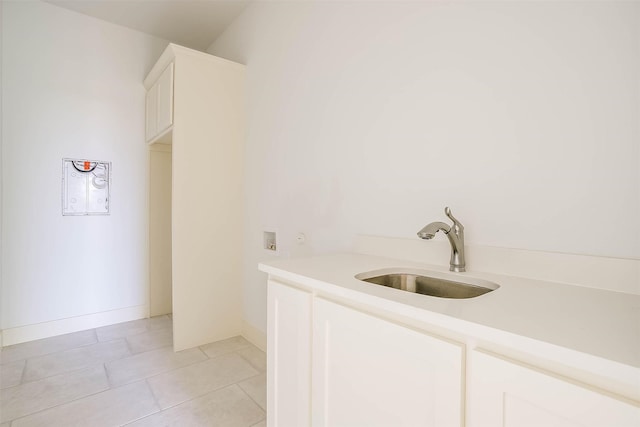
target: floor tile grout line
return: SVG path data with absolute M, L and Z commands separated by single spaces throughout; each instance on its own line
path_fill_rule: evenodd
M 200 353 L 208 359 L 209 359 L 208 355 L 199 347 L 195 347 L 200 351 Z
M 96 362 L 89 365 L 63 372 L 52 375 L 50 375 L 33 380 L 22 382 L 13 386 L 4 388 L 1 390 L 8 390 L 17 387 L 31 384 L 40 381 L 53 378 L 57 376 L 61 376 L 63 375 L 75 373 L 82 370 L 87 369 L 93 368 L 101 364 L 103 364 L 106 362 Z M 26 364 L 25 367 L 26 369 Z M 24 376 L 24 371 L 23 374 Z
M 193 362 L 177 367 L 170 369 L 169 370 L 154 374 L 145 378 L 152 378 L 172 371 L 181 369 L 198 364 L 199 363 L 203 363 L 207 361 L 209 359 L 203 359 L 205 360 L 201 360 Z
M 124 427 L 132 424 L 147 418 L 153 416 L 162 412 L 161 410 L 146 415 L 145 416 L 137 418 L 133 420 L 127 421 L 126 423 L 122 424 L 118 424 L 118 427 Z
M 165 346 L 159 347 L 151 349 L 136 353 L 132 353 L 123 357 L 105 362 L 106 363 L 110 363 L 114 362 L 128 359 L 154 351 L 156 351 L 168 348 L 173 348 L 173 346 L 171 345 L 167 345 Z M 143 377 L 146 378 L 150 378 L 156 375 L 160 374 L 160 373 L 156 373 L 148 377 Z M 200 362 L 200 361 L 196 362 L 193 362 L 187 365 L 183 365 L 186 366 Z M 162 373 L 166 372 L 167 371 L 163 371 Z M 174 369 L 178 369 L 180 368 L 176 368 Z M 176 353 L 175 350 L 174 353 Z M 206 356 L 206 354 L 203 355 Z M 191 349 L 186 349 L 189 350 Z
M 152 329 L 147 329 L 146 324 L 145 327 L 145 331 L 129 334 L 127 334 L 106 340 L 102 340 L 98 339 L 98 342 L 107 342 L 119 339 L 125 339 L 129 337 L 132 337 L 141 335 L 147 333 L 169 329 L 170 329 L 174 328 L 172 326 L 168 327 L 163 327 Z M 113 325 L 109 325 L 107 326 L 111 326 Z M 117 325 L 119 324 L 114 324 Z
M 28 417 L 43 412 L 54 409 L 58 407 L 73 403 L 90 397 L 122 387 L 130 385 L 136 383 L 134 382 L 115 387 L 109 386 L 105 389 L 76 398 L 69 401 L 58 404 L 50 407 L 44 408 L 39 410 L 13 419 L 7 422 L 10 423 L 9 427 L 11 427 L 11 423 L 20 419 Z M 136 382 L 141 382 L 145 379 Z M 160 412 L 159 410 L 155 413 Z M 158 405 L 159 409 L 161 407 Z
M 232 353 L 236 353 L 247 348 L 249 348 L 253 345 L 251 344 L 244 347 L 238 348 L 221 353 L 214 356 L 209 356 L 201 347 L 211 344 L 212 343 L 208 343 L 206 344 L 198 347 L 209 359 L 213 359 L 218 357 Z
M 173 368 L 152 374 L 152 375 L 139 378 L 129 382 L 119 384 L 115 387 L 120 387 L 120 386 L 129 384 L 134 383 L 141 380 L 146 380 L 172 371 L 181 369 L 190 366 L 207 361 L 210 359 L 206 359 L 193 362 Z M 124 360 L 133 356 L 128 356 L 128 357 L 116 360 Z M 167 349 L 168 347 L 162 347 Z M 142 353 L 136 353 L 139 354 L 144 354 Z
M 0 363 L 0 365 L 6 365 L 39 357 L 42 357 L 63 352 L 86 347 L 93 345 L 111 342 L 121 339 L 126 341 L 125 342 L 129 345 L 127 338 L 161 330 L 173 329 L 173 325 L 167 327 L 163 327 L 150 330 L 147 329 L 145 324 L 145 331 L 140 333 L 125 335 L 102 341 L 98 338 L 97 330 L 101 328 L 119 325 L 118 323 L 112 325 L 108 325 L 98 328 L 94 328 L 73 332 L 68 334 L 58 335 L 60 336 L 84 332 L 92 331 L 95 342 L 88 343 L 72 347 L 62 349 L 50 352 L 26 357 L 18 359 L 5 363 Z M 165 346 L 152 349 L 137 353 L 131 351 L 132 355 L 140 354 L 155 350 L 160 348 L 164 348 L 169 346 Z M 200 349 L 208 358 L 210 358 L 201 347 L 205 346 L 213 343 L 208 343 L 201 346 L 192 347 Z M 146 318 L 144 319 L 136 319 L 139 320 L 147 320 L 151 318 Z M 38 339 L 33 341 L 28 341 L 27 343 L 38 341 Z M 242 348 L 243 349 L 252 345 L 250 344 Z M 43 338 L 43 339 L 56 338 L 54 337 Z
M 96 392 L 90 393 L 86 395 L 55 405 L 38 410 L 34 412 L 29 413 L 13 419 L 9 421 L 10 425 L 15 421 L 30 416 L 49 410 L 68 404 L 90 397 L 110 390 L 112 389 L 107 384 L 107 388 Z
M 17 384 L 10 387 L 6 387 L 1 390 L 3 390 L 44 380 L 62 375 L 70 374 L 84 369 L 88 369 L 99 365 L 103 365 L 106 371 L 106 364 L 112 362 L 124 359 L 132 355 L 126 355 L 128 356 L 107 360 L 97 361 L 83 366 L 77 367 L 64 371 L 56 373 L 52 375 L 48 375 L 34 379 L 26 381 L 24 378 L 26 374 L 27 370 L 27 364 L 30 359 L 34 359 L 41 356 L 32 357 L 28 359 L 24 360 L 25 364 L 22 370 L 22 373 L 20 377 L 20 383 Z M 107 373 L 107 379 L 109 376 Z
M 157 316 L 139 319 L 135 319 L 130 321 L 106 325 L 96 328 L 89 328 L 50 337 L 47 337 L 36 340 L 27 341 L 23 343 L 13 344 L 18 345 L 36 342 L 37 341 L 61 337 L 67 335 L 81 333 L 83 332 L 92 331 L 95 342 L 72 347 L 69 348 L 27 357 L 19 359 L 6 363 L 0 363 L 2 365 L 24 360 L 34 357 L 43 356 L 90 345 L 103 342 L 107 342 L 126 337 L 140 334 L 157 330 L 168 329 L 168 327 L 160 327 L 153 329 L 149 329 L 145 323 L 145 331 L 137 334 L 126 335 L 103 341 L 100 340 L 98 336 L 98 329 L 119 325 L 123 323 L 133 322 L 143 320 L 150 321 L 148 320 L 157 317 L 165 317 L 169 320 L 172 320 L 166 315 L 160 315 L 162 316 Z M 7 346 L 2 348 L 3 350 L 9 348 L 14 347 L 13 346 Z
M 196 347 L 204 359 L 166 370 L 128 382 L 116 385 L 112 385 L 107 368 L 108 363 L 126 359 L 137 355 L 173 346 L 168 345 L 150 349 L 139 353 L 133 353 L 128 338 L 146 333 L 170 329 L 167 327 L 149 329 L 138 334 L 127 335 L 106 341 L 100 341 L 97 337 L 97 328 L 92 329 L 94 342 L 26 358 L 10 362 L 11 363 L 20 361 L 24 362 L 22 377 L 26 375 L 26 367 L 29 360 L 39 357 L 112 341 L 123 340 L 130 354 L 124 355 L 101 363 L 107 382 L 107 388 L 46 408 L 25 415 L 8 421 L 10 426 L 15 420 L 36 414 L 43 411 L 51 410 L 59 406 L 70 404 L 76 401 L 89 398 L 92 396 L 132 384 L 144 381 L 152 396 L 157 410 L 140 419 L 168 410 L 182 404 L 201 398 L 206 395 L 235 385 L 241 390 L 242 394 L 246 396 L 266 415 L 266 410 L 253 398 L 247 393 L 240 383 L 265 374 L 266 373 L 239 352 L 255 346 L 250 343 L 235 349 L 211 356 L 204 349 L 209 343 Z M 175 371 L 234 353 L 255 370 L 256 374 L 235 381 L 189 398 L 181 402 L 162 409 L 148 380 L 161 375 Z M 97 365 L 97 363 L 83 367 L 37 379 L 29 382 L 36 381 L 88 368 Z M 139 420 L 131 420 L 126 423 L 130 424 Z M 21 378 L 21 385 L 24 379 Z
M 18 359 L 5 363 L 0 363 L 0 365 L 5 365 L 34 358 L 47 356 L 63 352 L 86 347 L 93 345 L 111 342 L 122 339 L 128 344 L 127 337 L 136 336 L 151 332 L 168 329 L 172 329 L 172 325 L 169 327 L 162 327 L 150 330 L 145 326 L 145 331 L 138 333 L 125 335 L 106 340 L 100 340 L 98 336 L 97 330 L 101 328 L 118 325 L 120 324 L 118 323 L 112 325 L 108 325 L 98 328 L 92 328 L 46 338 L 42 338 L 42 340 L 59 337 L 66 335 L 74 334 L 83 332 L 92 331 L 95 342 L 87 343 L 76 346 L 61 349 L 45 353 L 30 356 Z M 16 345 L 31 343 L 41 340 L 35 340 L 22 343 Z M 147 318 L 145 319 L 136 319 L 139 320 L 147 320 L 151 318 Z M 134 353 L 131 351 L 132 354 L 141 354 L 139 353 Z M 10 346 L 4 348 L 10 348 Z
M 107 361 L 97 362 L 81 367 L 58 373 L 53 375 L 49 375 L 29 381 L 24 381 L 29 360 L 74 350 L 118 340 L 123 340 L 129 349 L 126 337 L 122 337 L 107 341 L 99 341 L 97 338 L 97 328 L 94 328 L 76 332 L 93 331 L 92 337 L 96 342 L 87 343 L 31 356 L 5 363 L 5 367 L 10 364 L 23 362 L 23 366 L 20 376 L 20 382 L 13 386 L 1 389 L 6 390 L 54 377 L 72 373 L 85 369 L 89 369 L 102 363 L 107 382 L 107 388 L 93 393 L 55 405 L 6 421 L 10 425 L 16 420 L 28 416 L 79 400 L 110 390 L 129 384 L 135 383 L 136 381 L 116 386 L 112 386 L 106 367 L 106 363 L 117 360 L 121 360 L 134 354 L 130 352 L 131 354 L 124 357 L 117 358 Z M 169 329 L 168 328 L 158 328 L 153 330 Z M 157 349 L 169 347 L 170 346 L 164 346 Z M 208 356 L 201 351 L 206 358 Z M 146 378 L 141 379 L 146 381 Z M 135 354 L 142 354 L 143 352 Z
M 261 409 L 262 409 L 265 414 L 266 414 L 266 408 L 264 408 L 244 389 L 240 383 L 239 381 L 238 383 L 236 383 L 243 393 Z M 248 378 L 245 380 L 243 380 L 243 382 L 249 379 L 254 378 L 256 377 L 254 376 L 255 377 Z
M 217 391 L 232 385 L 237 385 L 244 391 L 240 385 L 239 382 L 254 378 L 261 375 L 266 373 L 256 368 L 238 354 L 249 366 L 258 372 L 257 374 L 242 379 L 232 383 L 221 386 L 186 400 L 164 408 L 158 402 L 158 406 L 161 408 L 161 412 L 170 409 L 183 403 L 185 403 L 201 397 L 212 392 Z M 238 353 L 235 351 L 230 351 L 230 352 L 221 354 L 214 357 L 203 360 L 179 367 L 160 373 L 145 378 L 145 380 L 151 389 L 153 390 L 152 386 L 147 380 L 158 376 L 166 374 L 173 371 L 177 371 L 190 366 L 193 366 L 199 363 L 204 363 L 210 360 L 217 358 L 221 356 L 228 355 L 232 353 Z M 262 410 L 262 408 L 258 403 L 258 405 Z
M 158 315 L 160 316 L 155 316 L 138 319 L 107 325 L 97 328 L 95 328 L 97 337 L 97 333 L 98 329 L 102 329 L 112 327 L 116 327 L 123 324 L 133 322 L 144 322 L 144 331 L 136 333 L 123 335 L 109 340 L 101 341 L 98 337 L 98 341 L 103 342 L 107 342 L 115 339 L 124 338 L 158 330 L 173 328 L 172 321 L 170 326 L 159 327 L 154 329 L 149 329 L 148 326 L 149 320 L 162 317 L 167 317 L 167 315 Z
M 108 363 L 106 362 L 105 362 L 101 365 L 103 365 L 103 370 L 105 374 L 107 381 L 107 385 L 108 383 L 109 391 L 117 387 L 113 387 L 106 364 Z
M 38 339 L 15 344 L 8 346 L 2 347 L 2 351 L 5 352 L 12 349 L 15 346 L 20 346 L 28 344 L 35 343 L 39 341 L 58 338 L 67 335 L 76 334 L 93 330 L 91 329 L 86 329 L 79 331 L 58 335 Z M 52 351 L 44 353 L 17 359 L 9 362 L 4 362 L 0 363 L 0 365 L 4 365 L 27 359 L 33 357 L 37 357 L 64 351 L 71 349 L 78 348 L 97 343 L 99 341 L 94 342 L 86 343 L 71 347 Z
M 100 364 L 104 364 L 119 360 L 123 357 L 107 360 L 96 361 L 85 366 L 77 367 L 68 370 L 53 374 L 26 381 L 24 379 L 27 370 L 26 367 L 29 360 L 47 356 L 51 355 L 50 353 L 49 355 L 39 356 L 32 357 L 25 360 L 25 365 L 21 377 L 21 382 L 15 386 L 29 384 L 38 381 L 50 378 L 57 376 L 71 373 L 76 372 L 83 369 L 87 369 L 96 366 Z M 75 350 L 83 347 L 78 347 L 67 351 Z M 128 355 L 124 357 L 128 357 Z
M 0 365 L 6 365 L 17 362 L 21 361 L 25 361 L 33 358 L 46 356 L 62 352 L 76 349 L 85 347 L 99 343 L 97 340 L 96 342 L 84 344 L 77 346 L 62 349 L 46 353 L 34 355 L 23 358 L 17 359 L 10 362 L 4 363 L 0 363 Z M 84 331 L 71 332 L 74 333 L 81 332 L 85 332 L 89 330 L 82 330 Z M 34 342 L 40 340 L 35 340 L 33 341 L 29 341 L 26 343 Z M 47 337 L 42 339 L 48 339 Z M 56 338 L 54 337 L 48 337 L 51 338 Z M 19 343 L 15 345 L 20 345 Z M 68 334 L 63 334 L 66 335 Z
M 93 367 L 98 365 L 103 364 L 109 382 L 110 388 L 117 387 L 139 381 L 140 379 L 114 386 L 111 382 L 106 365 L 106 364 L 131 358 L 135 356 L 170 347 L 169 345 L 160 347 L 137 353 L 132 353 L 123 357 L 113 359 L 104 361 L 98 361 L 90 364 L 54 374 L 27 381 L 23 381 L 26 374 L 28 360 L 44 356 L 36 356 L 23 360 L 24 364 L 21 376 L 20 383 L 10 387 L 3 388 L 3 390 L 8 389 L 62 375 L 68 374 Z M 240 353 L 238 352 L 251 346 L 248 346 L 238 349 L 212 356 L 207 355 L 200 347 L 193 347 L 199 349 L 207 359 L 190 363 L 182 366 L 165 371 L 159 372 L 147 377 L 141 379 L 153 378 L 158 375 L 164 374 L 173 370 L 177 370 L 182 368 L 230 354 L 235 353 L 239 356 L 258 372 L 256 376 L 261 374 L 265 371 L 263 371 Z M 126 338 L 119 338 L 111 341 L 124 340 L 127 344 Z M 64 351 L 68 351 L 87 346 L 83 346 Z
M 120 424 L 119 427 L 123 427 L 144 419 L 160 413 L 164 411 L 161 406 L 151 386 L 148 381 L 148 378 L 144 378 L 144 379 L 140 381 L 144 381 L 158 409 L 158 411 L 152 413 L 136 419 L 134 420 L 128 421 L 128 422 L 124 424 Z
M 160 412 L 167 411 L 178 406 L 192 401 L 203 397 L 207 395 L 224 389 L 230 387 L 234 385 L 238 386 L 245 395 L 247 393 L 240 386 L 238 381 L 233 383 L 227 384 L 205 392 L 189 398 L 185 400 L 171 405 L 164 408 L 159 404 Z M 262 408 L 260 405 L 256 403 L 261 410 Z M 245 379 L 239 381 L 245 381 Z
M 162 408 L 153 390 L 146 377 L 143 381 L 144 381 L 148 388 L 152 396 L 154 401 L 158 408 L 160 413 L 162 410 Z
M 167 345 L 142 351 L 140 352 L 132 352 L 128 355 L 119 359 L 115 359 L 115 360 L 119 360 L 128 358 L 147 353 L 153 351 L 162 349 L 170 347 L 174 347 L 170 344 L 168 345 Z M 127 340 L 124 338 L 120 338 L 122 339 Z M 128 345 L 128 340 L 127 343 Z
M 17 385 L 21 385 L 24 384 L 24 378 L 26 374 L 27 369 L 27 365 L 28 359 L 25 359 L 23 365 L 21 375 L 20 374 L 20 379 Z
M 262 368 L 257 366 L 250 360 L 247 357 L 243 356 L 238 350 L 238 355 L 244 359 L 250 365 L 256 370 L 259 372 L 266 372 Z
M 145 325 L 145 328 L 146 332 L 151 332 L 155 330 L 161 329 L 165 329 L 163 328 L 149 329 L 149 321 L 147 321 Z M 162 317 L 167 319 L 169 318 L 165 315 L 161 315 L 163 316 L 159 316 L 157 317 Z M 150 317 L 146 319 L 148 320 L 152 318 Z M 171 327 L 173 327 L 172 321 L 171 323 Z
M 133 355 L 134 353 L 131 348 L 131 346 L 127 337 L 123 337 L 124 341 L 129 353 L 129 356 Z
M 9 425 L 11 427 L 14 421 L 41 413 L 47 411 L 52 410 L 60 406 L 66 405 L 103 393 L 133 384 L 137 382 L 145 382 L 158 408 L 157 411 L 140 418 L 130 421 L 123 425 L 128 425 L 145 418 L 171 409 L 175 407 L 200 398 L 217 391 L 236 385 L 241 391 L 245 395 L 261 409 L 265 415 L 266 419 L 266 408 L 264 408 L 244 390 L 240 384 L 240 382 L 257 377 L 259 374 L 211 390 L 170 406 L 163 408 L 158 401 L 152 388 L 148 382 L 147 378 L 129 383 L 113 387 L 109 385 L 107 389 L 99 391 L 56 405 L 49 407 L 6 421 Z
M 156 411 L 146 415 L 127 422 L 123 424 L 119 424 L 119 427 L 129 425 L 143 419 L 162 412 L 162 409 L 152 388 L 148 382 L 146 378 L 140 382 L 144 382 L 148 390 L 151 395 L 154 402 L 157 408 L 157 410 Z

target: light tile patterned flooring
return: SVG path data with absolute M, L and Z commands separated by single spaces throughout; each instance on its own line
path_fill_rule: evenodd
M 73 426 L 216 426 L 265 427 L 266 389 L 266 359 L 264 353 L 240 336 L 175 353 L 172 348 L 172 321 L 170 316 L 159 316 L 5 347 L 0 353 L 0 427 Z

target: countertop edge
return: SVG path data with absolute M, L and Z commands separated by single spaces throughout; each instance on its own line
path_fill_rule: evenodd
M 410 305 L 396 300 L 392 300 L 343 286 L 287 269 L 286 265 L 288 260 L 278 260 L 272 263 L 260 263 L 258 268 L 269 275 L 269 278 L 297 284 L 320 297 L 331 296 L 335 298 L 348 300 L 369 307 L 375 312 L 386 312 L 412 319 L 425 325 L 443 329 L 478 341 L 478 348 L 493 351 L 492 346 L 503 348 L 511 347 L 516 348 L 518 353 L 537 355 L 550 362 L 567 366 L 568 368 L 582 370 L 630 387 L 631 392 L 640 382 L 640 367 L 631 365 L 580 350 L 503 330 L 446 314 Z M 381 257 L 355 254 L 381 260 L 390 261 Z M 640 390 L 636 390 L 637 394 L 632 397 L 640 400 Z M 280 266 L 271 264 L 285 264 Z

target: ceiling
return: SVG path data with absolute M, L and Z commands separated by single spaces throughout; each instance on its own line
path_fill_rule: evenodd
M 251 0 L 86 0 L 44 0 L 49 3 L 90 16 L 152 35 L 180 45 L 200 50 L 206 50 L 210 45 L 224 30 L 249 4 Z

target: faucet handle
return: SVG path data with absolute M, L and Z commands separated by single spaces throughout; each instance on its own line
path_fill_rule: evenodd
M 460 229 L 464 229 L 464 226 L 453 216 L 450 208 L 449 207 L 445 207 L 445 212 L 446 216 L 450 218 L 453 222 L 455 227 L 459 228 Z

